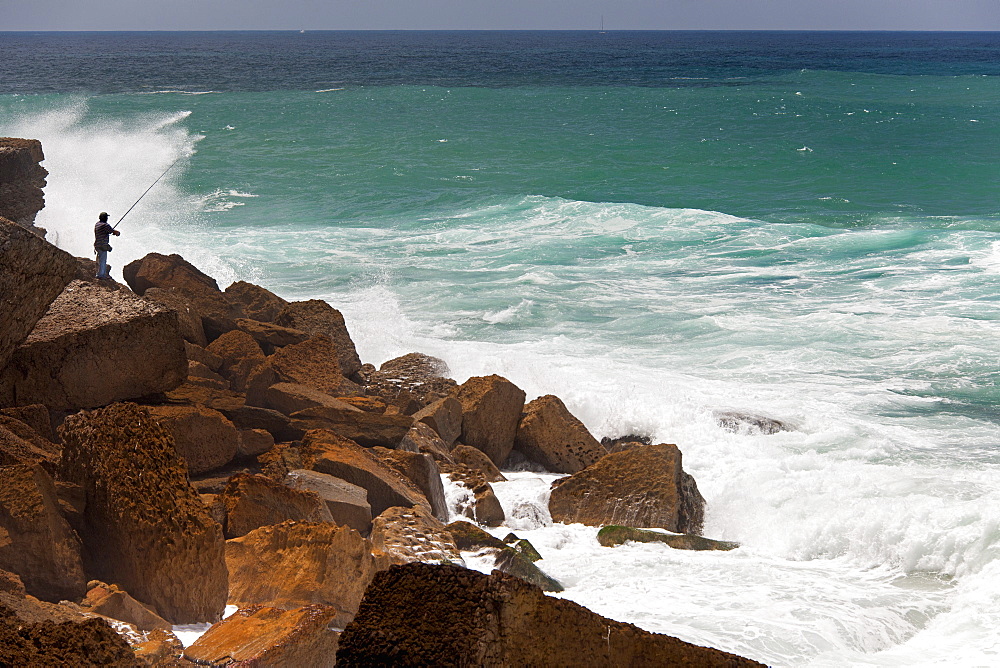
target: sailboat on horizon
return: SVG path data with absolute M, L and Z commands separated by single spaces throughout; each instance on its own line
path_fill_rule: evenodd
M 599 32 L 599 34 L 606 34 L 606 32 L 604 28 L 604 17 L 602 13 L 601 18 L 601 28 Z

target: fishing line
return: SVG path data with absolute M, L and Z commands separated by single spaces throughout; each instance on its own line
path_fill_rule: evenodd
M 181 156 L 174 161 L 153 183 L 135 202 L 115 224 L 112 229 L 116 228 L 147 193 L 155 186 L 157 182 L 165 176 L 175 164 L 181 160 L 183 156 Z

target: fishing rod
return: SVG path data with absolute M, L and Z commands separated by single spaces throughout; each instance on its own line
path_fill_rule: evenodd
M 112 229 L 116 228 L 147 193 L 155 186 L 157 182 L 164 177 L 176 163 L 180 161 L 183 156 L 181 156 L 174 161 L 153 183 L 135 202 L 115 224 Z

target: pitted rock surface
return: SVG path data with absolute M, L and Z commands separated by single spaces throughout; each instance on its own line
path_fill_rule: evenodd
M 283 307 L 287 305 L 287 301 L 262 287 L 242 281 L 238 281 L 227 287 L 225 291 L 226 298 L 231 302 L 239 305 L 249 318 L 262 322 L 274 322 Z
M 337 352 L 337 359 L 342 375 L 350 377 L 361 369 L 361 363 L 342 314 L 323 300 L 309 300 L 300 302 L 292 302 L 285 305 L 274 320 L 275 324 L 305 332 L 311 335 L 325 335 L 333 341 Z
M 263 526 L 279 524 L 288 520 L 298 520 L 310 522 L 328 522 L 333 520 L 328 507 L 315 492 L 291 488 L 261 475 L 240 473 L 230 479 L 224 491 L 218 498 L 226 510 L 225 538 L 237 538 Z
M 379 550 L 386 554 L 392 564 L 401 564 L 419 561 L 429 563 L 451 563 L 465 565 L 452 535 L 441 521 L 420 507 L 405 508 L 392 507 L 374 519 L 370 538 L 374 549 Z
M 530 460 L 537 462 L 550 471 L 560 473 L 575 473 L 595 463 L 608 453 L 606 449 L 592 436 L 583 423 L 570 413 L 562 401 L 554 395 L 545 395 L 530 402 L 526 405 L 517 430 L 514 447 Z
M 503 377 L 492 375 L 484 377 L 472 377 L 461 386 L 455 395 L 462 405 L 463 417 L 460 442 L 481 449 L 497 466 L 502 465 L 513 448 L 516 433 L 526 395 L 521 389 Z
M 27 229 L 32 229 L 37 214 L 44 206 L 44 196 L 43 191 L 48 173 L 40 164 L 44 159 L 41 143 L 34 139 L 0 137 L 0 215 Z
M 367 392 L 381 397 L 392 403 L 401 393 L 409 393 L 423 406 L 439 400 L 447 396 L 457 387 L 457 383 L 449 377 L 450 371 L 446 363 L 441 359 L 419 353 L 410 353 L 383 363 L 378 371 L 372 371 L 365 376 Z

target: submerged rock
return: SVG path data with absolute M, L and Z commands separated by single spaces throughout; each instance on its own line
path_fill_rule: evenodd
M 617 525 L 610 525 L 601 528 L 597 535 L 598 541 L 602 546 L 609 547 L 620 545 L 626 541 L 643 542 L 662 542 L 675 549 L 694 550 L 709 550 L 726 551 L 738 548 L 740 543 L 715 540 L 689 534 L 669 534 L 661 532 Z
M 785 423 L 775 419 L 760 415 L 733 411 L 717 411 L 714 415 L 720 426 L 734 433 L 757 433 L 769 435 L 792 429 Z

